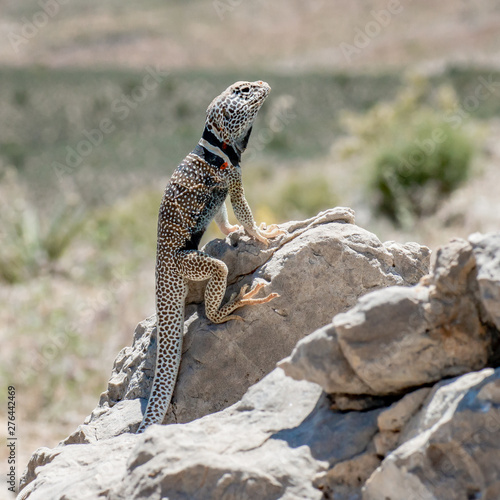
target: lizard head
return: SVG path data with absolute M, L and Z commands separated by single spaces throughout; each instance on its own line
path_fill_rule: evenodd
M 271 89 L 267 83 L 262 81 L 249 82 L 243 81 L 239 81 L 230 86 L 221 94 L 213 100 L 207 109 L 207 116 L 205 125 L 221 142 L 229 144 L 242 152 L 246 149 L 254 120 L 259 110 Z

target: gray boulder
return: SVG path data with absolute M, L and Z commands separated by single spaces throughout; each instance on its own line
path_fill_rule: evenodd
M 363 490 L 363 500 L 405 500 L 414 499 L 445 500 L 494 499 L 500 498 L 500 370 L 486 369 L 479 372 L 467 374 L 455 379 L 437 384 L 428 397 L 425 406 L 408 425 L 404 443 L 385 458 L 381 465 L 368 480 Z
M 500 252 L 500 238 L 494 235 L 482 238 L 475 237 L 479 244 L 456 239 L 438 251 L 433 272 L 413 287 L 391 287 L 366 294 L 349 311 L 336 315 L 333 322 L 300 341 L 290 356 L 278 364 L 287 374 L 297 379 L 305 379 L 320 384 L 327 393 L 339 395 L 353 395 L 384 396 L 403 393 L 412 388 L 482 368 L 493 358 L 498 336 L 493 317 L 500 309 L 497 301 L 499 288 L 494 271 L 498 271 L 498 256 Z M 357 398 L 353 397 L 353 404 L 359 405 Z
M 84 444 L 70 444 L 53 449 L 39 449 L 32 457 L 27 475 L 31 480 L 20 493 L 18 500 L 42 500 L 62 498 L 69 500 L 105 498 L 116 500 L 169 498 L 173 500 L 181 499 L 218 500 L 223 499 L 254 500 L 289 499 L 320 500 L 323 493 L 312 484 L 316 476 L 330 467 L 363 453 L 377 429 L 377 417 L 380 411 L 342 413 L 332 412 L 319 386 L 305 381 L 297 382 L 285 376 L 282 370 L 276 369 L 248 391 L 240 402 L 225 410 L 182 425 L 152 426 L 142 435 L 128 434 Z
M 476 233 L 469 237 L 469 241 L 472 246 L 475 259 L 478 264 L 477 280 L 479 287 L 481 302 L 486 310 L 489 317 L 499 331 L 500 328 L 500 232 L 498 233 L 484 235 Z
M 423 276 L 429 251 L 417 245 L 381 244 L 374 236 L 353 225 L 351 211 L 336 208 L 306 222 L 289 223 L 288 234 L 261 253 L 252 251 L 253 242 L 238 233 L 210 250 L 235 264 L 238 248 L 248 254 L 237 271 L 247 275 L 240 280 L 266 279 L 270 290 L 283 294 L 273 307 L 243 310 L 246 329 L 224 330 L 228 325 L 209 326 L 203 319 L 203 308 L 195 303 L 187 304 L 185 352 L 172 417 L 184 423 L 150 427 L 143 435 L 133 434 L 142 416 L 154 365 L 154 316 L 139 324 L 132 345 L 118 355 L 108 387 L 89 419 L 55 449 L 40 449 L 33 455 L 23 476 L 18 500 L 146 499 L 271 499 L 398 500 L 425 499 L 448 500 L 500 498 L 500 444 L 497 438 L 500 427 L 500 368 L 471 372 L 495 361 L 499 335 L 496 322 L 498 236 L 474 234 L 469 241 L 455 240 L 438 251 L 432 274 Z M 268 370 L 290 346 L 290 336 L 297 344 L 292 355 L 279 364 L 283 369 Z M 243 395 L 229 407 L 229 389 Z M 300 340 L 316 321 L 323 328 Z M 346 299 L 337 295 L 342 289 L 353 309 L 345 313 Z M 325 309 L 339 312 L 332 321 L 323 314 Z M 192 288 L 190 301 L 195 301 L 199 290 Z M 448 381 L 440 378 L 470 372 Z M 247 389 L 254 377 L 263 378 Z M 334 285 L 324 285 L 325 275 Z
M 492 436 L 500 429 L 497 398 L 498 380 L 492 378 L 492 370 L 474 371 L 498 362 L 499 333 L 496 320 L 500 310 L 499 296 L 500 292 L 500 233 L 486 235 L 472 235 L 469 240 L 454 240 L 438 250 L 433 271 L 412 288 L 392 287 L 370 293 L 360 298 L 355 307 L 336 316 L 331 323 L 299 341 L 291 356 L 278 363 L 289 376 L 318 383 L 330 396 L 334 408 L 360 410 L 384 406 L 377 420 L 378 431 L 366 452 L 319 474 L 315 484 L 333 498 L 360 499 L 363 483 L 367 480 L 363 500 L 447 499 L 500 498 L 498 487 L 500 442 Z M 472 387 L 488 377 L 488 389 L 478 388 L 481 400 Z M 439 382 L 443 378 L 464 373 L 455 383 Z M 439 445 L 430 429 L 435 425 L 441 427 Z M 442 470 L 435 467 L 442 458 L 447 465 Z M 492 432 L 475 432 L 486 425 Z M 455 453 L 456 458 L 451 469 L 448 462 Z M 477 454 L 468 450 L 476 444 Z M 428 385 L 437 382 L 432 392 Z M 398 400 L 388 406 L 391 397 Z M 371 475 L 381 461 L 381 466 Z M 460 412 L 470 404 L 471 408 Z

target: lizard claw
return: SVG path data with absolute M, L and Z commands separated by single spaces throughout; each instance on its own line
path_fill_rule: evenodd
M 260 235 L 265 237 L 268 238 L 273 238 L 283 234 L 287 234 L 285 230 L 279 228 L 277 224 L 272 224 L 268 227 L 263 221 L 258 228 Z
M 228 225 L 226 226 L 221 226 L 220 228 L 223 234 L 227 236 L 228 235 L 233 232 L 237 231 L 241 228 L 240 227 L 239 225 Z
M 269 244 L 269 239 L 274 238 L 278 236 L 286 233 L 286 231 L 281 229 L 275 224 L 270 225 L 269 228 L 263 221 L 258 228 L 256 227 L 250 233 L 253 237 L 262 243 L 267 247 Z

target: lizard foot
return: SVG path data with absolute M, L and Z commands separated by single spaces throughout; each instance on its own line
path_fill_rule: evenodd
M 217 318 L 210 318 L 215 323 L 223 323 L 230 320 L 244 320 L 240 316 L 229 314 L 235 310 L 248 305 L 264 304 L 280 296 L 276 293 L 271 293 L 265 297 L 261 298 L 254 298 L 262 288 L 267 285 L 264 283 L 260 283 L 247 292 L 249 286 L 247 285 L 242 286 L 242 287 L 237 295 L 233 294 L 229 302 L 222 308 L 220 312 L 223 313 L 226 311 L 227 316 L 224 316 L 215 320 Z
M 273 224 L 268 227 L 265 223 L 261 223 L 259 227 L 254 229 L 250 233 L 254 238 L 261 242 L 267 247 L 269 244 L 269 238 L 273 238 L 287 233 L 286 231 L 281 229 L 275 224 Z
M 280 295 L 276 293 L 272 293 L 265 297 L 257 299 L 252 298 L 261 290 L 267 285 L 264 283 L 259 283 L 253 288 L 247 292 L 249 285 L 244 285 L 234 300 L 232 304 L 233 306 L 237 304 L 237 308 L 247 305 L 263 304 L 269 302 Z
M 220 226 L 220 228 L 223 234 L 227 236 L 228 235 L 233 232 L 237 231 L 241 228 L 240 227 L 239 225 L 227 225 L 225 226 Z
M 267 238 L 273 238 L 277 236 L 282 235 L 287 233 L 286 231 L 280 228 L 279 228 L 277 224 L 272 224 L 268 226 L 267 227 L 266 223 L 262 222 L 259 227 L 259 231 L 261 235 Z

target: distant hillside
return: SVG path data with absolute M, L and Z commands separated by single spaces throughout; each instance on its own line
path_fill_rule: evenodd
M 305 2 L 298 0 L 278 0 L 268 3 L 258 0 L 169 1 L 159 0 L 146 0 L 140 3 L 123 0 L 98 1 L 20 0 L 13 2 L 0 0 L 2 11 L 0 22 L 0 64 L 17 65 L 41 64 L 53 67 L 70 66 L 109 65 L 142 68 L 148 64 L 157 64 L 165 68 L 246 68 L 256 66 L 286 70 L 356 68 L 378 68 L 428 62 L 438 63 L 456 61 L 500 65 L 500 1 L 446 0 L 441 2 L 400 0 L 312 0 Z

